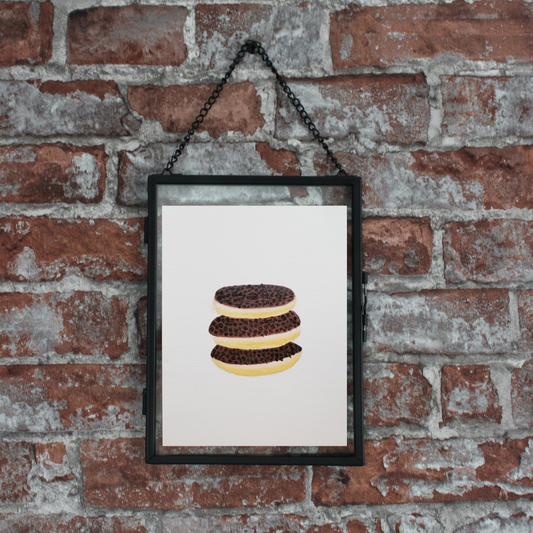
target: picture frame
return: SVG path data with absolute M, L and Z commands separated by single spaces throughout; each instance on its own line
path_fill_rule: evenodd
M 146 416 L 146 462 L 152 464 L 273 464 L 360 466 L 364 465 L 362 346 L 365 329 L 366 283 L 362 270 L 361 229 L 361 178 L 348 176 L 312 177 L 150 175 L 148 181 L 148 216 L 145 222 L 145 240 L 148 245 L 147 356 L 143 411 Z

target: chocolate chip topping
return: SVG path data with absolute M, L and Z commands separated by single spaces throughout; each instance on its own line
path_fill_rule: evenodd
M 211 351 L 211 357 L 224 363 L 242 365 L 249 365 L 266 363 L 280 361 L 302 351 L 300 346 L 291 342 L 280 347 L 257 350 L 244 350 L 229 348 L 218 345 Z
M 294 293 L 291 289 L 281 286 L 265 284 L 259 285 L 240 285 L 224 287 L 218 290 L 215 295 L 215 300 L 224 305 L 240 309 L 255 309 L 284 306 L 294 299 Z
M 287 313 L 272 317 L 255 319 L 233 318 L 221 315 L 214 319 L 209 327 L 209 333 L 214 336 L 218 337 L 237 338 L 247 338 L 262 337 L 287 332 L 292 330 L 300 326 L 300 319 L 294 311 L 290 311 Z

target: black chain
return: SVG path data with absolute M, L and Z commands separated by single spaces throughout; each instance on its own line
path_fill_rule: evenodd
M 186 135 L 168 162 L 163 172 L 171 173 L 171 170 L 186 146 L 189 142 L 220 95 L 221 91 L 236 67 L 247 53 L 260 55 L 262 59 L 274 74 L 276 79 L 287 96 L 314 137 L 323 148 L 335 166 L 338 170 L 338 175 L 346 175 L 346 171 L 342 167 L 310 118 L 300 101 L 294 94 L 272 63 L 264 49 L 258 41 L 248 40 L 241 47 L 226 73 L 209 98 L 192 124 Z

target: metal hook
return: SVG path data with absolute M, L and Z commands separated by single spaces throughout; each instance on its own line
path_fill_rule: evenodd
M 249 41 L 246 41 L 246 48 L 247 52 L 251 54 L 255 54 L 258 53 L 260 46 L 261 46 L 259 42 L 251 40 L 247 40 Z

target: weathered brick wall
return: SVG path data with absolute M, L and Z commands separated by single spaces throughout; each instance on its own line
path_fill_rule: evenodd
M 507 0 L 389 5 L 379 0 L 362 0 L 361 4 L 330 0 L 302 4 L 294 1 L 225 4 L 198 0 L 113 0 L 51 0 L 40 2 L 0 2 L 0 341 L 0 531 L 180 533 L 190 532 L 397 533 L 523 533 L 533 531 L 533 236 L 533 4 L 523 0 Z M 362 175 L 364 186 L 364 264 L 370 274 L 369 331 L 365 357 L 366 464 L 365 468 L 291 467 L 145 466 L 143 444 L 144 422 L 140 408 L 144 374 L 146 249 L 142 241 L 147 175 L 160 170 L 240 45 L 247 36 L 260 39 L 349 172 Z M 333 171 L 257 58 L 245 58 L 178 166 L 185 173 L 323 174 Z

